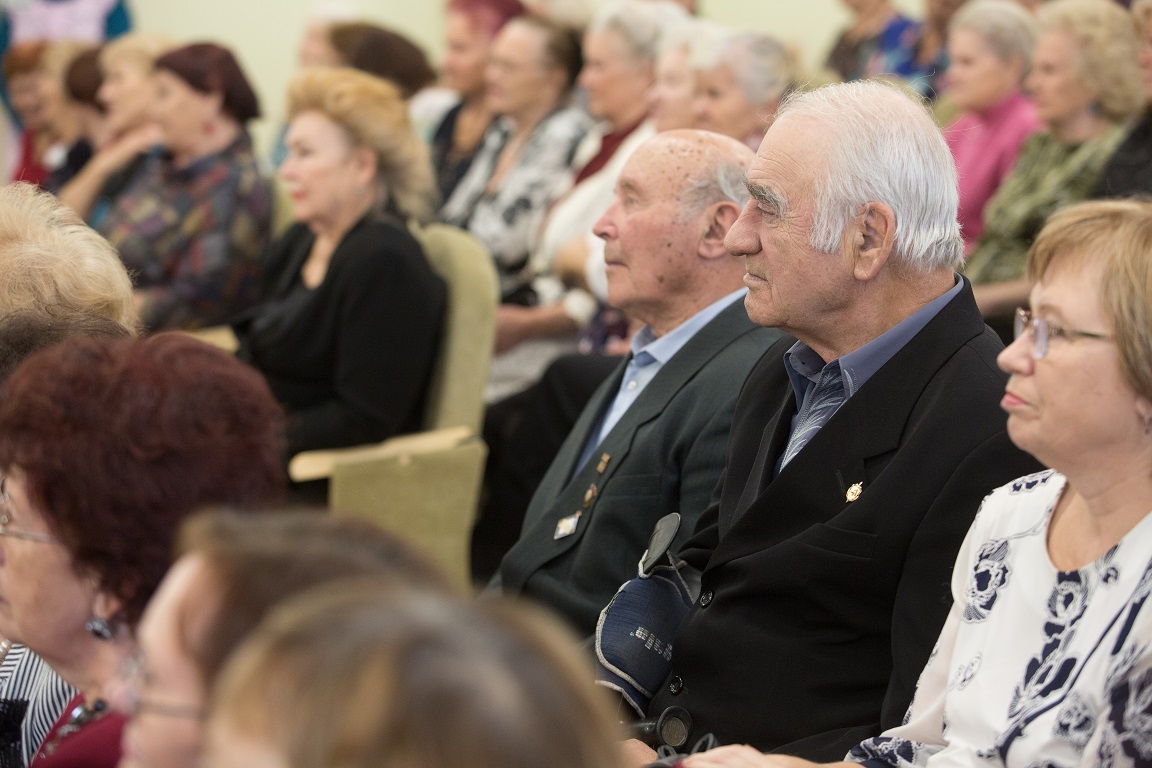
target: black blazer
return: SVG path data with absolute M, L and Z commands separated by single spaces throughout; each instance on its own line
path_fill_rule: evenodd
M 724 453 L 737 393 L 749 370 L 781 333 L 750 322 L 742 300 L 738 300 L 698 331 L 664 366 L 608 434 L 581 471 L 572 475 L 586 442 L 618 392 L 626 361 L 602 384 L 583 411 L 530 502 L 520 538 L 501 563 L 499 575 L 505 594 L 523 594 L 551 606 L 585 636 L 593 634 L 599 613 L 622 583 L 633 577 L 657 519 L 676 510 L 685 517 L 677 544 L 687 539 L 699 514 L 707 507 L 712 489 L 724 465 Z M 573 534 L 555 539 L 556 525 L 580 510 Z M 610 456 L 601 468 L 601 456 Z
M 296 224 L 273 246 L 266 264 L 266 286 L 262 303 L 235 324 L 240 344 L 238 355 L 263 373 L 274 394 L 288 412 L 288 455 L 305 450 L 340 447 L 384 440 L 392 435 L 419 430 L 422 425 L 425 393 L 436 354 L 446 299 L 445 284 L 431 269 L 418 243 L 401 223 L 391 218 L 361 220 L 347 233 L 335 251 L 322 284 L 311 290 L 302 285 L 300 271 L 316 238 L 304 224 Z
M 691 742 L 710 731 L 723 743 L 742 743 L 820 761 L 839 760 L 858 741 L 900 723 L 950 605 L 949 580 L 956 553 L 983 497 L 997 486 L 1039 468 L 1035 461 L 1008 442 L 1000 403 L 1006 377 L 995 365 L 1001 342 L 983 323 L 966 280 L 962 291 L 842 407 L 775 479 L 772 471 L 788 437 L 796 401 L 781 358 L 791 342 L 777 343 L 751 372 L 737 404 L 725 476 L 718 487 L 719 499 L 703 517 L 681 556 L 702 572 L 701 595 L 675 637 L 672 673 L 649 707 L 653 715 L 672 705 L 685 707 L 693 718 Z

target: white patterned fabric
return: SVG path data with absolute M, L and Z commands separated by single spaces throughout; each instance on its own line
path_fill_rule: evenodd
M 1047 534 L 1051 513 L 1065 486 L 1064 476 L 1050 470 L 1016 480 L 987 496 L 959 554 L 952 579 L 953 607 L 922 676 L 905 724 L 853 748 L 848 759 L 876 766 L 952 766 L 1001 765 L 1017 768 L 1149 765 L 1152 760 L 1152 607 L 1145 607 L 1152 589 L 1152 515 L 1147 516 L 1110 551 L 1078 571 L 1058 572 L 1048 555 Z
M 513 126 L 507 118 L 499 118 L 488 128 L 480 148 L 469 169 L 439 212 L 439 220 L 467 230 L 486 246 L 494 259 L 500 276 L 502 293 L 506 295 L 526 281 L 521 274 L 528 262 L 531 242 L 549 206 L 562 191 L 566 173 L 578 144 L 592 123 L 583 111 L 572 108 L 560 108 L 546 116 L 530 135 L 497 189 L 489 191 L 487 187 L 502 149 L 512 136 Z

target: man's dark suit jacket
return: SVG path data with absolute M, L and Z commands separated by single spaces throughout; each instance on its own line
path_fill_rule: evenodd
M 616 424 L 580 471 L 572 475 L 592 430 L 596 429 L 619 389 L 627 362 L 623 363 L 593 395 L 532 498 L 518 542 L 503 559 L 498 575 L 504 594 L 522 594 L 551 606 L 584 635 L 593 635 L 598 615 L 622 583 L 634 577 L 655 523 L 668 512 L 679 511 L 684 517 L 677 545 L 688 538 L 721 473 L 736 395 L 749 370 L 781 333 L 756 326 L 748 318 L 742 300 L 738 300 L 698 331 L 661 369 Z M 555 539 L 559 522 L 579 512 L 574 533 Z
M 782 358 L 791 342 L 776 343 L 752 371 L 738 400 L 719 500 L 703 516 L 680 556 L 702 573 L 700 596 L 675 637 L 671 674 L 650 705 L 652 717 L 672 706 L 684 707 L 693 719 L 689 745 L 710 731 L 723 743 L 742 743 L 820 761 L 840 760 L 854 743 L 901 722 L 950 605 L 949 580 L 956 553 L 983 497 L 996 487 L 1039 468 L 1034 460 L 1011 445 L 1005 432 L 1006 416 L 998 406 L 1006 378 L 995 364 L 1001 342 L 983 323 L 968 285 L 853 395 L 775 479 L 773 469 L 786 444 L 796 404 Z

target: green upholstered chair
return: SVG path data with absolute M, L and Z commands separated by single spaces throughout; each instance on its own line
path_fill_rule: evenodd
M 381 444 L 336 450 L 304 452 L 294 457 L 289 467 L 289 476 L 298 481 L 330 477 L 329 500 L 334 513 L 367 517 L 413 542 L 437 560 L 462 585 L 469 583 L 469 543 L 480 491 L 487 449 L 478 436 L 484 413 L 483 393 L 494 348 L 495 314 L 499 299 L 498 279 L 489 253 L 474 237 L 458 229 L 440 223 L 412 229 L 433 268 L 445 281 L 449 293 L 439 353 L 428 392 L 424 432 L 390 439 Z
M 443 278 L 447 286 L 447 305 L 439 351 L 428 392 L 423 432 L 396 437 L 378 444 L 300 453 L 291 460 L 288 473 L 295 482 L 329 478 L 329 505 L 335 513 L 366 517 L 405 538 L 428 553 L 461 585 L 469 584 L 469 543 L 480 491 L 487 448 L 478 436 L 484 413 L 483 394 L 494 348 L 495 314 L 499 299 L 498 279 L 489 253 L 476 239 L 461 230 L 441 224 L 412 228 L 434 270 Z M 190 332 L 208 343 L 234 352 L 238 344 L 230 328 L 219 327 Z

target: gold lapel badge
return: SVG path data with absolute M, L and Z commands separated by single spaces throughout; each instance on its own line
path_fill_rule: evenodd
M 578 521 L 583 512 L 578 511 L 573 514 L 559 520 L 554 531 L 554 541 L 571 535 L 577 530 Z
M 598 489 L 595 483 L 591 483 L 585 493 L 583 499 L 584 508 L 589 508 L 597 497 L 598 493 Z
M 607 467 L 611 457 L 609 453 L 603 453 L 600 458 L 597 468 L 597 473 L 603 474 Z
M 847 489 L 846 496 L 846 502 L 853 502 L 859 498 L 862 492 L 863 486 L 863 482 L 856 482 Z

